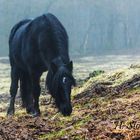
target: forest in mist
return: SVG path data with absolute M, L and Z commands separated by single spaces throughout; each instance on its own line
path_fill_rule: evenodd
M 67 30 L 69 37 L 70 54 L 78 56 L 81 55 L 115 54 L 119 54 L 138 53 L 140 42 L 140 19 L 139 15 L 140 11 L 140 0 L 69 0 L 40 0 L 42 1 L 34 0 L 0 0 L 0 18 L 1 16 L 0 23 L 0 56 L 8 56 L 8 39 L 10 31 L 13 25 L 19 21 L 26 18 L 34 18 L 45 13 L 50 12 L 57 16 Z

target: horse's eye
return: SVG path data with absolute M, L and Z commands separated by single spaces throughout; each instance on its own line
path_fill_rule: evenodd
M 63 77 L 63 82 L 65 85 L 66 81 L 66 77 Z

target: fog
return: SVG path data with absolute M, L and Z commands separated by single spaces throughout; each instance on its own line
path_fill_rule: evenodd
M 70 54 L 74 56 L 92 55 L 119 54 L 138 54 L 140 49 L 139 44 L 140 46 L 140 19 L 139 15 L 140 11 L 140 0 L 69 0 L 40 0 L 42 1 L 34 0 L 0 0 L 0 56 L 8 56 L 8 39 L 11 28 L 15 24 L 19 21 L 26 18 L 34 18 L 45 13 L 50 12 L 57 16 L 67 30 L 69 37 L 69 42 Z

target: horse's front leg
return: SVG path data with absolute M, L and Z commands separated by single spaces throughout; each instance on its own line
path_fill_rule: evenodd
M 34 105 L 35 113 L 32 115 L 36 116 L 39 116 L 40 115 L 39 102 L 39 98 L 41 90 L 40 85 L 40 75 L 36 74 L 32 76 L 32 91 L 34 99 Z
M 24 97 L 23 100 L 24 98 L 24 102 L 26 105 L 26 111 L 27 113 L 32 115 L 33 114 L 35 113 L 34 108 L 34 101 L 32 93 L 32 85 L 31 80 L 28 75 L 24 75 L 23 84 L 21 85 L 23 94 L 22 96 Z
M 17 93 L 18 85 L 19 76 L 19 72 L 18 68 L 14 67 L 12 67 L 11 70 L 11 79 L 10 94 L 11 96 L 10 103 L 7 113 L 7 115 L 14 115 L 15 109 L 14 110 L 15 98 Z

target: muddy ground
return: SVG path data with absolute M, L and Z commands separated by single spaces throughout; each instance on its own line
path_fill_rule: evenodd
M 137 65 L 138 55 L 135 59 L 131 60 L 132 58 L 127 56 L 123 56 L 123 62 L 118 58 L 107 56 L 102 60 L 98 58 L 83 58 L 76 60 L 74 72 L 74 74 L 77 80 L 77 87 L 74 88 L 72 92 L 72 99 L 73 111 L 71 117 L 63 117 L 56 109 L 53 101 L 48 104 L 50 97 L 44 90 L 44 75 L 41 79 L 42 90 L 42 94 L 40 98 L 41 116 L 36 118 L 26 114 L 25 109 L 22 108 L 19 93 L 16 100 L 16 113 L 14 117 L 6 117 L 6 112 L 8 104 L 9 99 L 10 71 L 9 63 L 7 58 L 0 59 L 0 123 L 0 140 L 19 140 L 30 140 L 39 139 L 43 140 L 48 139 L 52 140 L 61 139 L 65 140 L 69 139 L 86 140 L 113 140 L 139 140 L 140 138 L 140 66 Z M 115 63 L 109 62 L 110 58 Z M 97 59 L 99 65 L 95 64 Z M 91 73 L 89 77 L 87 76 Z M 119 64 L 119 60 L 121 61 Z

